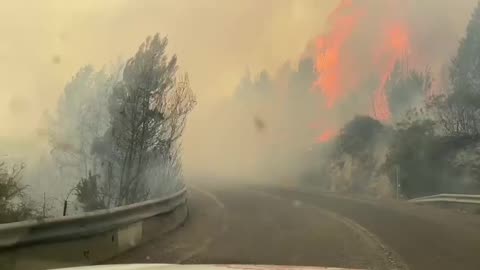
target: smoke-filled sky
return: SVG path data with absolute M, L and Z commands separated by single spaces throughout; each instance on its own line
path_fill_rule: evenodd
M 226 0 L 147 0 L 67 1 L 61 0 L 33 1 L 3 1 L 0 11 L 0 32 L 2 39 L 0 48 L 0 136 L 28 133 L 35 126 L 41 112 L 45 109 L 53 110 L 62 87 L 82 65 L 93 64 L 99 67 L 113 63 L 120 57 L 125 59 L 131 56 L 146 36 L 159 32 L 163 35 L 168 35 L 170 41 L 169 50 L 178 55 L 182 70 L 190 73 L 192 84 L 203 107 L 212 101 L 231 93 L 247 67 L 254 71 L 263 68 L 274 68 L 286 61 L 296 59 L 303 51 L 308 41 L 323 29 L 325 17 L 335 5 L 335 1 L 297 0 L 268 0 L 262 1 L 250 0 L 244 1 Z
M 255 161 L 249 148 L 271 140 L 271 136 L 280 136 L 271 132 L 261 138 L 243 134 L 244 126 L 239 123 L 240 115 L 229 116 L 218 110 L 218 104 L 233 93 L 247 69 L 254 75 L 264 69 L 279 78 L 287 62 L 295 72 L 298 61 L 307 56 L 319 62 L 318 40 L 322 37 L 331 37 L 336 28 L 331 15 L 341 2 L 334 0 L 88 0 L 79 1 L 51 0 L 40 1 L 4 0 L 0 12 L 0 110 L 0 152 L 2 152 L 2 141 L 13 141 L 19 138 L 36 140 L 35 129 L 41 126 L 41 115 L 46 110 L 53 112 L 65 84 L 82 65 L 92 64 L 99 68 L 113 64 L 132 56 L 145 37 L 158 32 L 169 37 L 169 52 L 178 54 L 181 70 L 189 73 L 192 86 L 197 95 L 198 105 L 191 118 L 185 136 L 185 163 L 188 167 L 216 169 L 220 159 L 232 167 L 246 167 Z M 476 0 L 405 0 L 398 6 L 386 4 L 397 0 L 351 0 L 362 13 L 364 23 L 356 30 L 354 39 L 347 39 L 347 57 L 361 56 L 362 65 L 357 66 L 364 72 L 371 64 L 362 52 L 369 51 L 387 17 L 407 22 L 412 57 L 420 67 L 427 66 L 437 69 L 446 64 L 455 51 L 459 39 L 463 34 Z M 356 112 L 348 101 L 346 106 L 318 118 L 340 120 Z M 325 99 L 318 98 L 319 107 L 324 106 Z M 297 133 L 296 127 L 289 129 L 287 133 Z M 214 114 L 224 114 L 217 119 Z M 231 154 L 226 149 L 236 149 Z M 277 78 L 276 82 L 280 85 L 282 80 Z

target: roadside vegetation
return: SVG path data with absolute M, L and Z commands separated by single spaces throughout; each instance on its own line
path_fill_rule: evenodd
M 138 202 L 167 194 L 179 189 L 183 184 L 181 161 L 181 139 L 188 115 L 196 104 L 195 97 L 189 83 L 188 74 L 178 75 L 177 56 L 167 56 L 166 51 L 168 40 L 157 34 L 146 39 L 141 45 L 135 55 L 122 64 L 115 67 L 109 72 L 103 70 L 97 71 L 91 66 L 82 67 L 67 85 L 59 104 L 57 117 L 52 117 L 49 131 L 52 154 L 63 179 L 71 179 L 78 183 L 74 189 L 76 197 L 85 211 L 107 208 Z
M 64 91 L 59 100 L 56 112 L 47 115 L 48 128 L 49 152 L 54 164 L 55 175 L 68 187 L 69 183 L 74 183 L 65 198 L 54 198 L 58 213 L 51 213 L 44 194 L 43 201 L 33 202 L 28 196 L 28 187 L 22 184 L 23 164 L 0 162 L 0 223 L 13 222 L 32 218 L 56 216 L 60 215 L 64 204 L 68 207 L 65 211 L 67 215 L 73 211 L 73 205 L 77 206 L 77 212 L 99 210 L 134 203 L 169 194 L 183 188 L 183 174 L 181 160 L 181 141 L 188 115 L 196 104 L 195 96 L 191 88 L 187 74 L 178 74 L 177 55 L 168 56 L 166 52 L 168 40 L 157 34 L 149 37 L 140 45 L 136 54 L 124 63 L 119 63 L 108 69 L 97 70 L 91 65 L 82 66 L 65 86 Z
M 4 162 L 0 162 L 0 223 L 14 222 L 36 217 L 38 216 L 38 212 L 34 205 L 25 194 L 26 186 L 23 186 L 21 182 L 22 172 L 24 168 L 24 164 L 9 165 Z

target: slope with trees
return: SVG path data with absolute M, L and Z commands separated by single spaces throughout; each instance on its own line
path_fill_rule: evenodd
M 327 170 L 321 172 L 342 172 L 342 176 L 351 172 L 346 179 L 332 173 L 329 180 L 335 184 L 343 183 L 343 191 L 369 194 L 368 186 L 377 176 L 389 178 L 391 188 L 396 189 L 398 184 L 401 195 L 407 198 L 439 193 L 480 193 L 480 2 L 473 13 L 467 28 L 465 37 L 461 39 L 457 54 L 452 60 L 449 71 L 448 87 L 434 91 L 437 95 L 429 96 L 433 81 L 430 72 L 420 72 L 409 69 L 405 62 L 397 64 L 386 85 L 389 100 L 394 118 L 394 125 L 376 123 L 387 131 L 378 136 L 370 132 L 367 137 L 363 129 L 354 130 L 352 127 L 362 123 L 358 117 L 346 124 L 333 143 L 333 152 L 327 160 Z M 382 158 L 372 158 L 376 149 L 385 147 Z M 363 122 L 364 129 L 372 131 L 376 128 Z M 350 171 L 357 169 L 355 173 Z

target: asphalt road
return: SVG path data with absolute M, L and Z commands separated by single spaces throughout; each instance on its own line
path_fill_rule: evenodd
M 267 264 L 340 267 L 367 269 L 449 269 L 480 269 L 480 216 L 393 201 L 357 199 L 322 193 L 314 190 L 299 190 L 295 188 L 247 187 L 234 186 L 224 187 L 209 185 L 190 188 L 189 200 L 190 216 L 183 226 L 168 234 L 134 249 L 106 263 L 150 263 Z

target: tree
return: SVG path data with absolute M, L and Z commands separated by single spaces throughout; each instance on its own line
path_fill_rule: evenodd
M 422 103 L 430 90 L 432 85 L 432 78 L 431 74 L 428 70 L 424 72 L 419 72 L 415 70 L 410 70 L 406 62 L 397 62 L 386 84 L 387 94 L 388 99 L 391 111 L 394 118 L 397 121 L 404 117 L 407 112 L 411 109 Z
M 20 221 L 36 216 L 36 212 L 34 208 L 27 199 L 24 192 L 26 187 L 19 182 L 25 165 L 21 164 L 14 165 L 9 167 L 5 162 L 0 162 L 0 223 L 4 223 Z
M 452 136 L 471 136 L 478 137 L 480 134 L 480 37 L 480 2 L 473 13 L 466 30 L 466 36 L 460 40 L 460 44 L 456 55 L 453 59 L 449 71 L 449 79 L 450 83 L 449 87 L 444 95 L 436 97 L 429 104 L 440 123 L 445 133 Z
M 378 157 L 378 152 L 382 152 L 382 148 L 389 141 L 383 138 L 388 136 L 388 129 L 382 125 L 379 121 L 368 116 L 356 116 L 354 119 L 347 123 L 336 138 L 334 144 L 334 148 L 328 161 L 327 170 L 330 177 L 330 185 L 332 190 L 341 191 L 369 193 L 372 185 L 376 178 L 377 168 L 381 162 Z
M 107 104 L 113 86 L 117 79 L 117 69 L 110 75 L 104 70 L 96 71 L 92 66 L 88 65 L 81 68 L 64 88 L 64 92 L 59 101 L 56 117 L 50 117 L 49 138 L 51 149 L 50 153 L 58 169 L 59 175 L 67 186 L 73 184 L 77 186 L 77 199 L 81 202 L 85 210 L 92 210 L 90 205 L 96 203 L 86 201 L 92 197 L 92 190 L 78 189 L 78 186 L 91 179 L 90 174 L 99 175 L 102 171 L 101 161 L 91 151 L 94 142 L 105 133 L 110 124 L 110 117 Z M 99 182 L 97 193 L 101 193 L 103 198 L 109 198 L 113 197 L 110 180 Z M 107 199 L 104 205 L 108 203 L 112 199 Z M 87 194 L 82 194 L 83 190 Z
M 439 149 L 436 143 L 438 141 L 434 132 L 434 122 L 427 120 L 421 120 L 410 123 L 403 122 L 399 124 L 388 150 L 386 161 L 383 167 L 392 182 L 396 185 L 397 170 L 400 170 L 399 179 L 402 193 L 407 197 L 412 197 L 419 196 L 435 192 L 439 188 L 435 181 L 440 180 L 437 178 L 441 169 L 435 167 L 441 164 L 440 160 L 445 156 L 436 156 L 434 155 Z
M 178 185 L 181 184 L 183 177 L 181 159 L 181 137 L 185 128 L 188 114 L 191 112 L 196 104 L 196 99 L 194 94 L 190 85 L 188 74 L 184 74 L 175 83 L 174 89 L 165 95 L 155 93 L 154 98 L 154 105 L 155 109 L 162 112 L 164 116 L 163 122 L 160 127 L 157 140 L 158 152 L 154 158 L 154 162 L 155 166 L 148 168 L 147 173 L 151 190 L 158 195 L 177 189 Z
M 459 46 L 456 57 L 452 60 L 452 64 L 450 68 L 450 82 L 453 91 L 469 92 L 472 93 L 479 94 L 480 86 L 480 10 L 480 2 L 475 9 L 467 26 L 466 32 L 466 36 L 460 40 Z
M 418 116 L 399 123 L 396 128 L 388 150 L 385 162 L 382 169 L 389 177 L 391 181 L 395 183 L 397 176 L 401 187 L 401 192 L 405 197 L 409 198 L 446 192 L 458 192 L 463 193 L 474 186 L 464 181 L 466 174 L 474 175 L 479 172 L 475 168 L 478 164 L 478 155 L 476 159 L 474 151 L 469 151 L 475 144 L 475 139 L 468 136 L 446 136 L 438 133 L 436 127 L 439 123 L 431 119 L 419 117 Z M 466 169 L 465 166 L 471 167 Z
M 77 200 L 81 203 L 84 210 L 86 211 L 90 211 L 107 208 L 106 202 L 105 193 L 103 193 L 101 188 L 98 184 L 99 175 L 92 175 L 90 171 L 87 178 L 82 178 L 78 184 L 76 185 L 75 190 L 77 196 Z
M 239 101 L 241 105 L 245 106 L 249 109 L 258 109 L 255 107 L 260 107 L 273 98 L 274 91 L 273 90 L 273 82 L 271 77 L 267 71 L 263 70 L 253 78 L 252 77 L 249 71 L 247 71 L 241 80 L 237 88 L 235 93 L 236 101 Z
M 317 79 L 317 73 L 316 73 L 314 60 L 311 58 L 305 58 L 300 61 L 298 65 L 298 69 L 292 72 L 290 76 L 289 83 L 289 87 L 291 91 L 292 97 L 297 98 L 299 97 L 305 99 L 312 97 L 308 95 L 309 91 Z
M 480 104 L 480 100 L 476 101 L 476 94 L 459 91 L 456 91 L 450 94 L 444 94 L 432 97 L 427 104 L 428 109 L 439 123 L 443 133 L 448 136 L 465 136 L 478 137 L 480 134 L 480 122 L 479 107 L 475 103 Z
M 189 85 L 188 77 L 184 76 L 180 81 L 176 82 L 177 59 L 174 54 L 170 59 L 166 54 L 167 38 L 162 38 L 157 34 L 149 38 L 140 46 L 135 56 L 129 59 L 124 67 L 122 80 L 115 84 L 109 100 L 108 107 L 111 118 L 110 127 L 103 137 L 95 142 L 92 151 L 103 158 L 105 163 L 111 168 L 111 178 L 115 180 L 115 186 L 118 190 L 114 205 L 120 205 L 134 203 L 148 198 L 150 190 L 147 172 L 151 169 L 168 163 L 172 165 L 178 162 L 179 141 L 185 126 L 187 114 L 192 110 L 195 103 L 195 99 Z
M 365 153 L 369 152 L 381 133 L 384 129 L 384 127 L 379 121 L 368 116 L 357 116 L 345 125 L 338 136 L 337 141 L 337 147 L 338 151 L 351 155 L 355 157 L 362 157 Z
M 473 179 L 478 178 L 479 154 L 476 150 L 480 136 L 480 2 L 473 13 L 467 28 L 465 37 L 460 40 L 460 44 L 456 54 L 449 68 L 449 84 L 441 95 L 432 96 L 426 103 L 428 117 L 423 119 L 415 119 L 408 123 L 404 123 L 398 128 L 387 158 L 385 165 L 392 179 L 393 166 L 401 166 L 400 180 L 403 186 L 402 191 L 408 197 L 444 192 L 465 192 L 467 187 L 472 188 L 473 186 L 465 183 L 464 179 Z
M 113 76 L 109 76 L 103 71 L 95 71 L 92 66 L 86 66 L 81 68 L 66 86 L 58 105 L 57 118 L 50 118 L 49 138 L 51 149 L 51 154 L 59 169 L 61 177 L 72 181 L 77 182 L 79 178 L 88 177 L 88 172 L 92 170 L 96 173 L 96 162 L 95 158 L 90 151 L 93 141 L 104 133 L 108 126 L 109 117 L 107 109 L 107 99 L 114 80 Z

